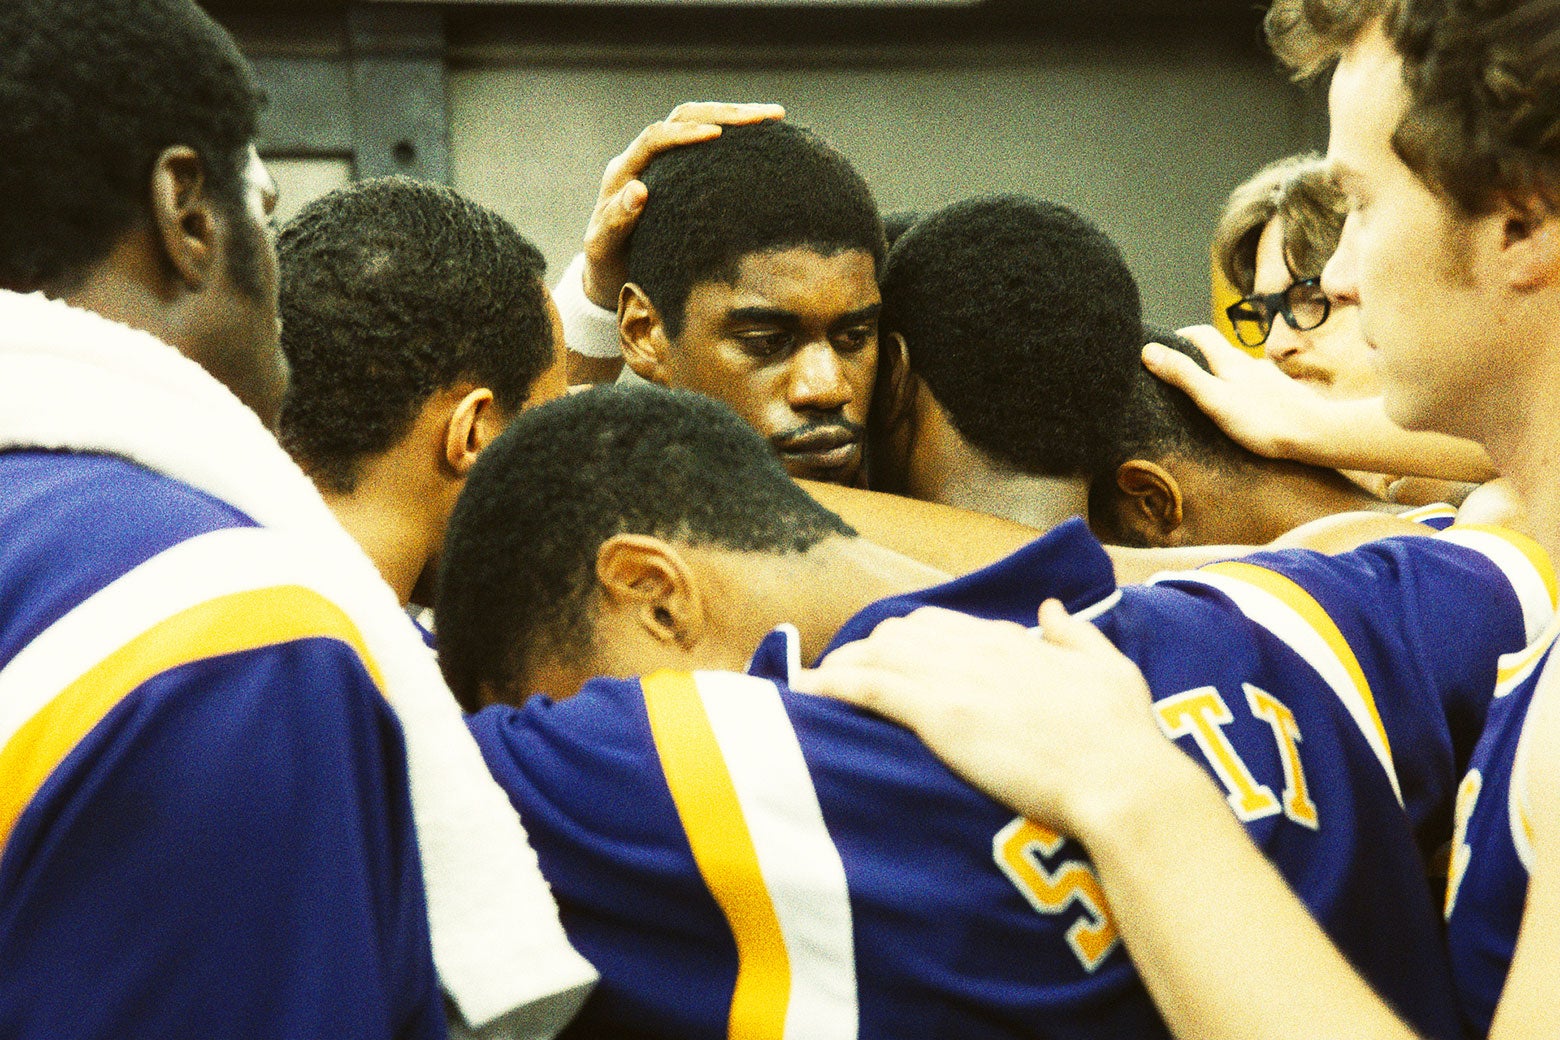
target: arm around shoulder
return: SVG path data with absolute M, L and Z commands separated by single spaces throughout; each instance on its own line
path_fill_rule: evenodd
M 1512 781 L 1523 786 L 1533 855 L 1527 899 L 1511 967 L 1491 1026 L 1490 1040 L 1536 1040 L 1554 1035 L 1554 997 L 1560 990 L 1560 673 L 1552 655 L 1539 684 L 1524 732 L 1524 750 L 1520 752 Z

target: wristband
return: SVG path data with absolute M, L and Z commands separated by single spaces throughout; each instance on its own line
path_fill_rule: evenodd
M 583 285 L 585 255 L 581 253 L 576 255 L 563 273 L 553 291 L 554 300 L 559 310 L 567 349 L 577 354 L 594 358 L 621 358 L 616 312 L 598 306 L 586 296 Z

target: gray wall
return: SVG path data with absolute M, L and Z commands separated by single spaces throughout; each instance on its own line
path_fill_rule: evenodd
M 1066 202 L 1095 219 L 1119 242 L 1140 280 L 1148 320 L 1176 325 L 1207 320 L 1209 293 L 1207 239 L 1228 190 L 1267 160 L 1316 144 L 1314 107 L 1259 54 L 1193 38 L 923 50 L 862 51 L 801 59 L 791 49 L 768 58 L 762 48 L 649 63 L 621 56 L 550 61 L 544 50 L 456 61 L 449 80 L 451 160 L 455 186 L 507 216 L 540 246 L 556 271 L 575 252 L 605 164 L 644 126 L 682 101 L 709 98 L 782 102 L 792 118 L 818 130 L 854 161 L 872 184 L 884 209 L 933 207 L 980 192 L 1021 191 Z

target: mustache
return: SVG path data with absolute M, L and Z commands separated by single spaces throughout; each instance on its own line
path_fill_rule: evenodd
M 1316 367 L 1302 362 L 1288 364 L 1278 363 L 1277 367 L 1289 378 L 1297 380 L 1311 380 L 1331 385 L 1333 381 L 1333 373 L 1326 369 Z
M 851 440 L 860 441 L 864 439 L 865 426 L 842 417 L 826 421 L 809 422 L 772 436 L 769 440 L 778 451 L 787 451 L 789 446 L 820 436 L 838 435 L 842 433 Z

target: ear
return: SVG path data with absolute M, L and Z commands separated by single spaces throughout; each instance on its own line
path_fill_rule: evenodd
M 670 340 L 658 310 L 639 286 L 633 283 L 626 283 L 620 293 L 618 312 L 618 324 L 620 344 L 625 362 L 638 376 L 663 387 L 670 386 L 669 354 Z
M 172 269 L 191 292 L 199 292 L 213 276 L 217 249 L 218 219 L 214 201 L 209 194 L 205 164 L 193 149 L 180 145 L 164 149 L 154 163 L 150 184 L 153 230 Z
M 620 613 L 657 642 L 685 650 L 697 644 L 706 632 L 706 620 L 700 592 L 691 569 L 673 546 L 652 536 L 621 534 L 608 539 L 598 550 L 596 572 L 600 584 L 603 609 Z
M 1507 201 L 1502 204 L 1503 226 L 1503 249 L 1508 265 L 1507 281 L 1511 289 L 1520 292 L 1528 292 L 1555 284 L 1560 276 L 1560 218 L 1544 200 L 1536 196 L 1524 201 Z
M 892 430 L 913 417 L 916 393 L 914 375 L 909 368 L 907 343 L 902 333 L 892 332 L 880 339 L 877 376 L 872 407 L 873 416 L 881 416 L 881 430 Z
M 1123 526 L 1137 533 L 1144 543 L 1156 547 L 1178 544 L 1176 533 L 1183 523 L 1183 498 L 1179 484 L 1171 473 L 1157 464 L 1146 460 L 1129 460 L 1117 468 L 1115 483 L 1124 500 L 1120 505 L 1119 512 Z
M 472 389 L 459 399 L 450 411 L 444 446 L 444 461 L 460 477 L 468 475 L 480 452 L 500 434 L 507 425 L 488 387 L 478 387 Z

